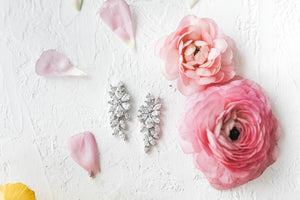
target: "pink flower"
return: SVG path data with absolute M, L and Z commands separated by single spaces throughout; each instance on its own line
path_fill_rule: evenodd
M 209 86 L 218 83 L 223 83 L 232 79 L 235 75 L 233 52 L 235 48 L 235 44 L 233 40 L 227 36 L 225 36 L 212 19 L 204 18 L 199 18 L 190 15 L 183 18 L 175 32 L 159 40 L 156 47 L 155 54 L 166 61 L 163 73 L 168 80 L 173 80 L 178 79 L 177 83 L 179 91 L 184 95 L 188 96 L 192 94 L 203 90 Z
M 256 178 L 262 174 L 264 170 L 276 160 L 278 156 L 277 142 L 280 138 L 281 130 L 275 117 L 273 116 L 269 99 L 263 92 L 259 85 L 247 79 L 237 79 L 220 86 L 211 87 L 204 91 L 188 97 L 186 104 L 184 116 L 179 127 L 179 142 L 185 154 L 193 154 L 194 162 L 195 166 L 202 171 L 214 188 L 221 190 L 236 187 Z

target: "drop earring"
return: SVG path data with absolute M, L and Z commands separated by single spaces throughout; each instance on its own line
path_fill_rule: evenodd
M 127 130 L 127 127 L 126 120 L 127 122 L 130 118 L 128 111 L 129 112 L 131 108 L 130 101 L 130 96 L 127 92 L 124 83 L 120 82 L 117 86 L 110 86 L 111 88 L 110 92 L 109 92 L 111 100 L 108 102 L 111 106 L 109 111 L 110 113 L 110 125 L 113 130 L 112 136 L 113 135 L 114 135 L 118 136 L 124 140 L 126 140 L 127 136 L 125 131 Z
M 145 101 L 146 105 L 141 105 L 138 111 L 138 118 L 141 123 L 142 123 L 142 127 L 141 132 L 143 133 L 144 137 L 144 150 L 146 153 L 150 150 L 151 146 L 155 145 L 156 141 L 155 140 L 159 139 L 160 132 L 159 123 L 160 125 L 160 120 L 159 118 L 161 106 L 162 106 L 160 98 L 155 98 L 152 94 L 148 94 Z

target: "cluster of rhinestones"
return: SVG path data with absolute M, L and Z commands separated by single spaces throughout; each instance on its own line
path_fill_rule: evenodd
M 110 125 L 113 130 L 113 135 L 116 135 L 120 137 L 125 140 L 127 139 L 125 131 L 127 129 L 126 122 L 130 118 L 129 113 L 128 113 L 131 107 L 130 104 L 130 95 L 126 92 L 126 88 L 122 82 L 121 82 L 116 86 L 111 86 L 111 91 L 109 92 L 111 100 L 108 102 L 111 106 L 109 111 L 110 113 Z
M 161 103 L 160 102 L 160 98 L 156 98 L 150 94 L 149 93 L 146 97 L 146 102 L 145 100 L 146 105 L 143 105 L 139 108 L 138 113 L 138 118 L 141 123 L 142 123 L 142 127 L 141 131 L 144 135 L 144 151 L 147 152 L 150 150 L 150 147 L 156 144 L 155 140 L 159 139 L 160 127 L 159 129 L 160 120 L 158 117 L 160 114 Z

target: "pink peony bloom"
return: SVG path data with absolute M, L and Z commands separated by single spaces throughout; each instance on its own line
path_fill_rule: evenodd
M 195 166 L 202 171 L 214 188 L 221 190 L 236 187 L 256 178 L 262 174 L 264 170 L 276 160 L 278 156 L 277 142 L 280 137 L 281 131 L 277 121 L 272 112 L 270 102 L 268 98 L 264 93 L 259 85 L 249 80 L 237 78 L 237 79 L 223 85 L 211 87 L 204 91 L 188 97 L 186 104 L 184 115 L 179 127 L 179 142 L 185 154 L 193 154 L 194 162 Z
M 199 18 L 190 15 L 183 18 L 175 32 L 159 40 L 156 47 L 155 54 L 166 61 L 163 73 L 168 80 L 173 80 L 178 79 L 178 90 L 184 95 L 188 96 L 192 94 L 203 90 L 209 86 L 218 83 L 223 83 L 232 79 L 235 75 L 233 52 L 235 48 L 235 44 L 233 40 L 227 36 L 225 36 L 212 19 L 204 18 Z

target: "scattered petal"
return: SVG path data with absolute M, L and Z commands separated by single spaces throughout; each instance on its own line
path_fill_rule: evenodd
M 13 184 L 9 183 L 8 184 L 1 186 L 0 187 L 0 200 L 35 200 L 35 195 L 34 191 L 30 190 L 27 186 L 21 183 L 17 183 Z
M 192 8 L 197 4 L 199 0 L 190 0 L 190 7 Z
M 79 11 L 81 10 L 83 2 L 83 0 L 71 0 L 71 2 L 75 8 Z
M 73 65 L 68 58 L 64 55 L 60 53 L 55 50 L 51 49 L 51 50 L 44 51 L 40 57 L 37 61 L 35 67 L 36 73 L 41 76 L 86 76 L 86 73 L 73 66 Z
M 91 177 L 93 177 L 100 171 L 98 157 L 98 150 L 94 135 L 91 133 L 87 131 L 73 136 L 69 139 L 68 143 L 68 147 L 70 152 L 70 155 L 74 161 L 87 171 L 88 171 Z
M 125 0 L 107 0 L 103 5 L 100 10 L 100 16 L 105 23 L 110 27 L 112 31 L 120 37 L 130 48 L 135 49 L 135 45 L 134 32 L 133 27 L 132 18 L 129 6 L 126 2 Z

